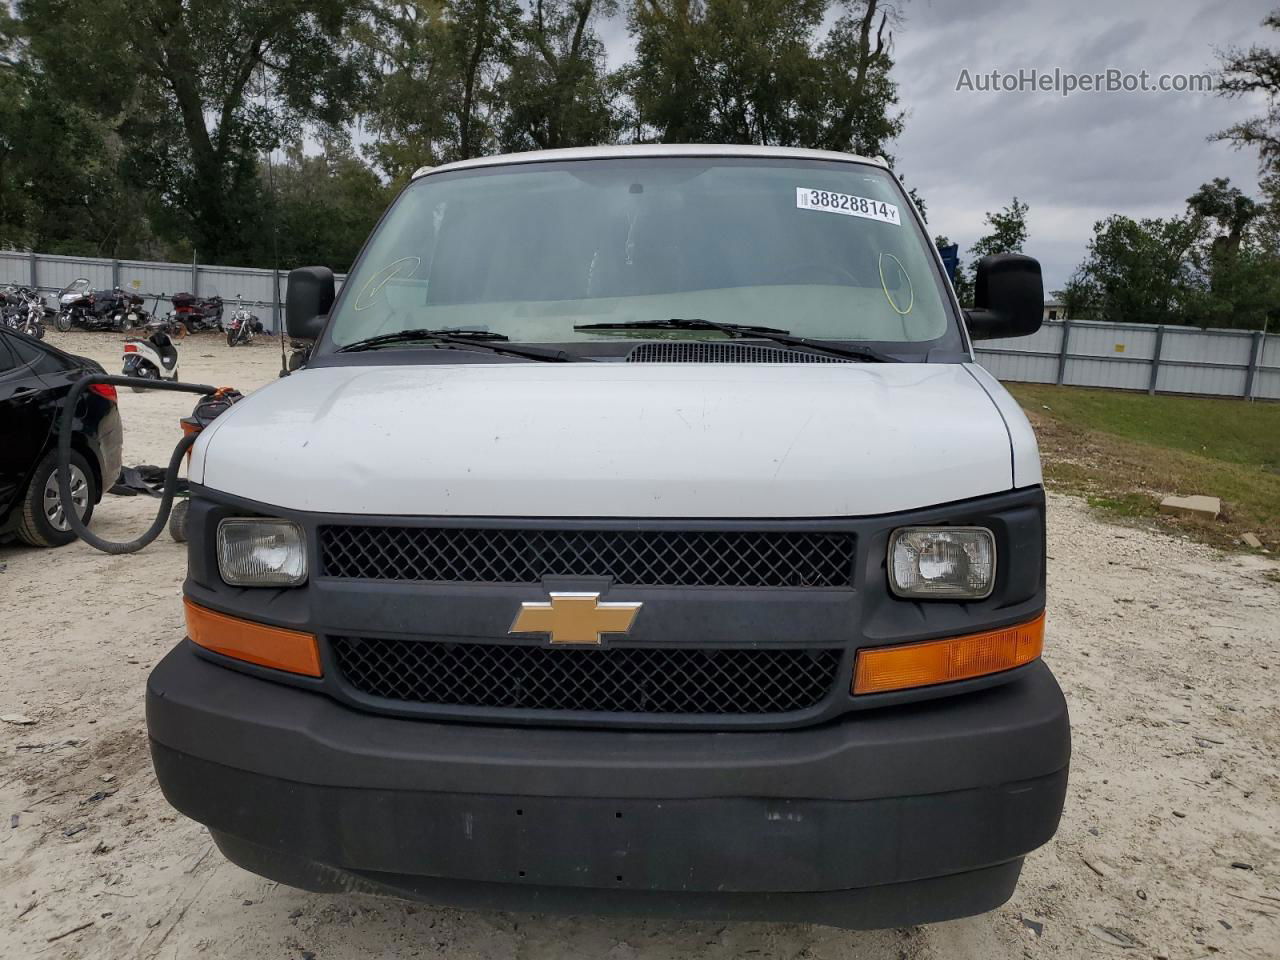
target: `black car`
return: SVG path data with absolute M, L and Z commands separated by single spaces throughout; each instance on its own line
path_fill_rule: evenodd
M 61 404 L 73 383 L 88 373 L 104 373 L 103 367 L 93 360 L 69 354 L 49 344 L 8 329 L 0 329 L 0 540 L 15 536 L 33 546 L 60 546 L 75 539 L 62 509 L 56 482 L 56 433 Z M 87 523 L 104 490 L 116 481 L 121 465 L 122 427 L 114 386 L 93 384 L 83 393 L 76 412 L 71 459 L 71 489 L 78 515 Z

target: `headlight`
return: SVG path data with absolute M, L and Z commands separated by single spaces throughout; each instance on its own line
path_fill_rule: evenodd
M 990 530 L 976 527 L 908 527 L 895 530 L 890 540 L 888 561 L 892 591 L 902 598 L 983 599 L 993 591 L 996 562 L 994 538 Z
M 275 519 L 238 518 L 221 520 L 217 533 L 217 549 L 219 570 L 224 581 L 233 586 L 295 586 L 304 583 L 307 578 L 305 541 L 302 530 L 296 523 Z

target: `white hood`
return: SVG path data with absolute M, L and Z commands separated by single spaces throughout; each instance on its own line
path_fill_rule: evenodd
M 307 369 L 267 386 L 220 417 L 194 446 L 190 477 L 212 489 L 285 508 L 355 514 L 482 516 L 736 518 L 856 516 L 888 513 L 980 496 L 1041 482 L 1033 435 L 1015 405 L 993 402 L 994 380 L 983 386 L 964 364 L 739 365 L 591 363 L 569 364 L 503 364 L 351 366 Z

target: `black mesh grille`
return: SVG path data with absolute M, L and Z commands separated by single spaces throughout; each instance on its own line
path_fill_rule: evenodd
M 649 714 L 744 715 L 791 713 L 815 706 L 830 692 L 841 657 L 839 649 L 605 648 L 577 649 L 436 641 L 410 641 L 338 637 L 330 639 L 342 674 L 355 689 L 375 697 L 419 704 L 462 707 Z
M 320 527 L 322 574 L 329 577 L 436 582 L 506 583 L 537 583 L 547 576 L 609 577 L 620 585 L 778 587 L 815 587 L 848 586 L 853 574 L 854 538 L 849 533 L 812 531 L 720 531 L 492 529 L 333 525 Z
M 730 342 L 706 341 L 655 341 L 639 344 L 627 357 L 627 362 L 645 362 L 658 363 L 677 362 L 700 363 L 846 363 L 851 361 L 838 357 L 809 352 Z

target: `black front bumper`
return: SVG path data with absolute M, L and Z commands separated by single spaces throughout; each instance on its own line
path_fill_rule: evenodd
M 158 665 L 148 684 L 147 717 L 156 772 L 166 797 L 178 810 L 208 826 L 227 857 L 255 872 L 312 890 L 365 889 L 463 906 L 819 922 L 848 927 L 892 926 L 953 918 L 992 909 L 1010 896 L 1024 855 L 1052 837 L 1063 806 L 1070 746 L 1066 704 L 1047 666 L 1034 663 L 1010 683 L 966 695 L 852 715 L 838 722 L 798 730 L 750 732 L 648 732 L 458 725 L 362 714 L 319 694 L 271 683 L 200 659 L 185 642 Z

